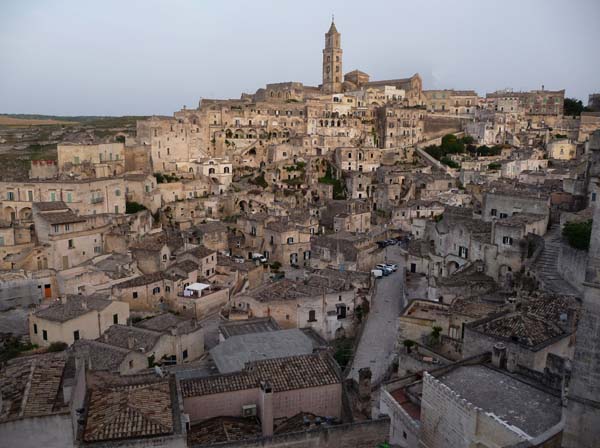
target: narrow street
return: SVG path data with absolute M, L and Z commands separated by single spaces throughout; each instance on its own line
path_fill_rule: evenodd
M 392 356 L 397 336 L 397 319 L 404 306 L 403 299 L 404 279 L 404 263 L 400 256 L 400 248 L 396 245 L 387 247 L 387 262 L 398 264 L 398 270 L 386 277 L 376 280 L 378 282 L 375 296 L 372 298 L 371 309 L 353 360 L 349 377 L 358 380 L 358 371 L 364 367 L 370 367 L 372 374 L 372 383 L 377 382 L 381 380 L 392 361 Z

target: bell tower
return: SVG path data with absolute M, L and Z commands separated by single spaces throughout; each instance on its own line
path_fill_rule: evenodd
M 323 77 L 322 90 L 326 93 L 336 93 L 342 91 L 342 79 L 343 81 L 342 62 L 341 35 L 337 30 L 332 17 L 332 22 L 329 30 L 325 35 L 325 47 L 323 50 Z

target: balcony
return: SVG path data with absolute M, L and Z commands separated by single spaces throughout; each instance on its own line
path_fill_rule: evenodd
M 104 202 L 104 197 L 102 196 L 98 197 L 92 197 L 91 202 L 93 204 L 98 204 Z

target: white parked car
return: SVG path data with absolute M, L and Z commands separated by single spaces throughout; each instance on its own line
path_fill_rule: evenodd
M 383 271 L 379 269 L 373 269 L 371 272 L 374 278 L 379 278 L 383 277 Z
M 267 262 L 267 258 L 263 255 L 259 253 L 253 253 L 252 255 L 252 259 L 254 260 L 258 260 L 262 263 L 266 263 Z
M 383 271 L 383 275 L 387 275 L 386 276 L 392 273 L 393 271 L 392 269 L 385 264 L 379 264 L 375 266 L 375 269 L 378 269 Z
M 390 263 L 385 263 L 385 267 L 386 266 L 394 271 L 394 272 L 397 271 L 398 267 L 396 264 Z

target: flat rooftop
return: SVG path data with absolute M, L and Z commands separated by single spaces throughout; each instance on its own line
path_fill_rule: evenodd
M 481 365 L 473 365 L 469 366 L 460 366 L 436 378 L 469 402 L 487 412 L 492 413 L 502 420 L 520 429 L 532 437 L 536 437 L 560 422 L 562 409 L 560 398 L 526 383 L 506 373 Z

